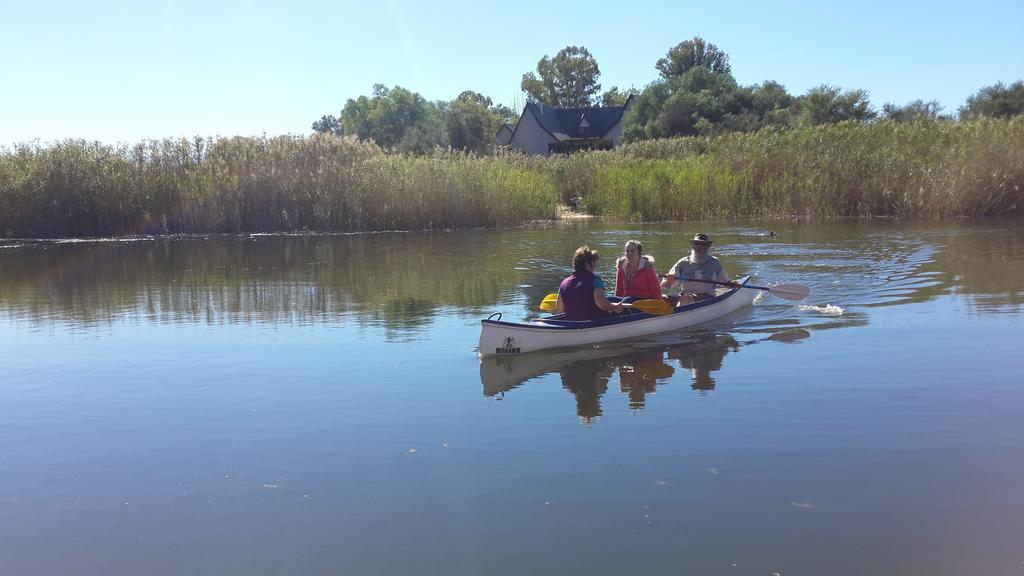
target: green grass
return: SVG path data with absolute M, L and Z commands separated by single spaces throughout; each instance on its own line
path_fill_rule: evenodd
M 425 156 L 387 155 L 376 145 L 328 135 L 147 141 L 130 147 L 72 140 L 48 145 L 22 145 L 0 152 L 0 235 L 11 237 L 103 236 L 150 233 L 413 230 L 511 226 L 556 216 L 556 205 L 577 197 L 585 210 L 612 220 L 651 221 L 744 217 L 805 216 L 987 217 L 1020 214 L 1024 198 L 1024 117 L 996 120 L 847 123 L 787 130 L 639 142 L 610 152 L 590 152 L 546 158 L 509 154 L 482 156 L 440 151 Z

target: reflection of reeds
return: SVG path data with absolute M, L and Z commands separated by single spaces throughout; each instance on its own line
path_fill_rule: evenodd
M 475 315 L 484 313 L 478 307 L 492 305 L 504 293 L 516 291 L 515 283 L 508 284 L 510 262 L 514 262 L 516 245 L 491 232 L 473 231 L 456 233 L 289 235 L 243 238 L 229 236 L 200 239 L 157 239 L 133 242 L 101 242 L 43 243 L 21 249 L 0 250 L 0 317 L 21 318 L 34 322 L 65 321 L 87 326 L 127 318 L 147 318 L 163 322 L 251 323 L 256 322 L 337 322 L 352 315 L 354 321 L 407 329 L 427 323 L 440 307 L 453 307 Z M 488 256 L 480 259 L 469 257 L 478 251 Z
M 546 158 L 507 154 L 485 157 L 440 151 L 424 156 L 386 155 L 374 144 L 329 135 L 148 141 L 134 146 L 111 147 L 83 141 L 67 141 L 47 146 L 21 145 L 0 154 L 0 235 L 28 237 L 117 235 L 135 233 L 408 230 L 507 226 L 555 216 L 557 203 L 578 199 L 583 210 L 621 220 L 661 221 L 746 216 L 992 216 L 1018 212 L 1024 198 L 1024 117 L 1003 120 L 854 123 L 635 143 L 613 152 L 594 152 Z

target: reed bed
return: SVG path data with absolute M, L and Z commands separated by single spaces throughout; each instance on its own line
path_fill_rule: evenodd
M 728 217 L 804 215 L 814 216 L 977 217 L 1019 215 L 1024 207 L 1024 116 L 1010 119 L 982 119 L 964 122 L 924 120 L 911 123 L 882 122 L 862 124 L 852 122 L 795 129 L 726 134 L 711 138 L 690 138 L 641 142 L 625 147 L 597 165 L 591 192 L 585 199 L 586 210 L 613 218 L 645 221 Z
M 511 226 L 556 216 L 557 204 L 574 203 L 587 212 L 614 220 L 653 221 L 741 217 L 812 216 L 981 217 L 1020 215 L 1024 198 L 1024 117 L 1007 119 L 856 123 L 639 142 L 614 150 L 544 158 L 507 153 L 485 157 L 445 150 L 422 156 L 387 154 L 374 144 L 330 135 L 164 140 L 112 147 L 85 141 L 66 141 L 48 145 L 21 145 L 0 151 L 0 235 L 11 237 L 53 237 L 167 233 L 412 230 Z
M 372 143 L 319 134 L 309 137 L 241 138 L 150 141 L 133 146 L 112 147 L 86 141 L 66 141 L 47 146 L 23 145 L 0 155 L 0 234 L 12 237 L 108 236 L 130 234 L 219 233 L 295 231 L 356 231 L 441 229 L 511 226 L 555 216 L 559 195 L 551 179 L 537 171 L 494 157 L 481 157 L 455 152 L 440 152 L 427 156 L 388 155 Z

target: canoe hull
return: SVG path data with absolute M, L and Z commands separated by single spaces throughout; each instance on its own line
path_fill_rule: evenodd
M 757 293 L 751 289 L 731 289 L 712 299 L 677 308 L 670 315 L 656 316 L 644 314 L 635 314 L 620 318 L 611 318 L 590 322 L 573 322 L 561 320 L 547 319 L 523 323 L 505 322 L 491 319 L 483 320 L 479 344 L 479 353 L 481 357 L 516 355 L 540 350 L 587 345 L 634 338 L 683 329 L 710 322 L 751 304 Z M 750 278 L 745 277 L 738 281 L 745 284 Z

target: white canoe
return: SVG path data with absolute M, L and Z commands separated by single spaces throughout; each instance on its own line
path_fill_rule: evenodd
M 522 354 L 539 350 L 586 345 L 627 339 L 683 329 L 710 322 L 751 304 L 756 296 L 755 290 L 737 288 L 723 291 L 714 298 L 675 308 L 671 315 L 657 316 L 640 313 L 627 314 L 589 321 L 566 321 L 557 316 L 526 322 L 505 322 L 500 320 L 500 313 L 482 321 L 479 349 L 480 357 Z M 738 280 L 742 285 L 750 281 L 748 276 Z

